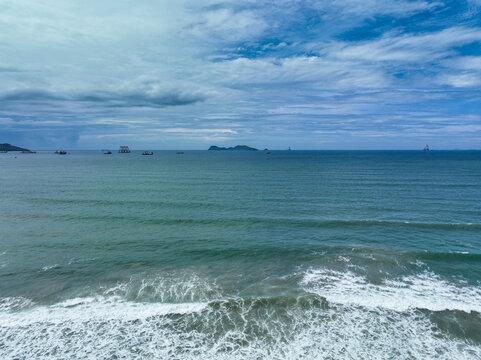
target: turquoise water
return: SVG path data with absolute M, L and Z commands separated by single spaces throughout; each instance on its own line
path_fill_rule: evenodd
M 323 152 L 319 151 L 225 152 L 187 151 L 181 156 L 172 151 L 156 151 L 154 156 L 141 156 L 139 152 L 107 155 L 94 151 L 78 151 L 62 157 L 48 152 L 33 154 L 0 154 L 0 359 L 378 359 L 480 359 L 481 351 L 481 152 Z

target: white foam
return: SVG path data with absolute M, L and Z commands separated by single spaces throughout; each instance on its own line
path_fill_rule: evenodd
M 100 295 L 71 298 L 52 305 L 36 305 L 23 298 L 8 298 L 0 301 L 0 338 L 0 360 L 33 359 L 46 360 L 63 358 L 88 359 L 307 359 L 437 359 L 456 360 L 481 358 L 481 348 L 468 340 L 453 336 L 437 327 L 426 313 L 415 310 L 421 304 L 433 308 L 439 307 L 436 301 L 446 297 L 456 307 L 475 308 L 474 303 L 479 297 L 479 288 L 449 284 L 431 273 L 403 278 L 380 285 L 369 284 L 365 277 L 349 272 L 343 273 L 321 269 L 311 269 L 304 274 L 301 284 L 306 290 L 327 298 L 329 302 L 342 304 L 326 307 L 320 296 L 308 294 L 297 298 L 282 297 L 251 299 L 212 297 L 221 291 L 213 283 L 200 276 L 155 276 L 145 279 L 140 276 L 100 291 Z M 146 299 L 163 299 L 171 302 L 143 301 Z
M 343 256 L 338 256 L 338 261 L 347 263 L 351 263 L 349 262 L 351 261 L 350 258 Z
M 42 267 L 42 271 L 47 271 L 51 269 L 57 268 L 60 265 L 56 264 L 52 264 L 54 265 L 49 265 Z
M 1 262 L 0 263 L 0 268 L 5 268 L 8 264 L 8 262 L 7 261 L 3 261 Z M 4 251 L 0 253 L 0 256 L 6 255 L 7 253 L 8 252 Z
M 306 272 L 301 282 L 306 291 L 314 293 L 325 298 L 330 302 L 348 305 L 357 305 L 369 308 L 384 308 L 399 311 L 404 311 L 414 308 L 436 311 L 449 310 L 459 310 L 467 312 L 474 311 L 481 312 L 481 288 L 476 286 L 458 285 L 443 280 L 431 272 L 427 272 L 414 276 L 406 276 L 399 279 L 386 281 L 382 284 L 373 284 L 368 282 L 366 278 L 350 271 L 342 272 L 324 269 L 312 269 Z
M 49 306 L 38 306 L 23 311 L 4 314 L 0 317 L 0 326 L 7 327 L 27 326 L 36 323 L 42 323 L 57 324 L 65 322 L 76 322 L 105 321 L 120 320 L 124 321 L 141 320 L 154 316 L 161 316 L 169 314 L 183 314 L 201 311 L 208 305 L 205 303 L 186 303 L 176 304 L 154 303 L 139 303 L 126 301 L 119 297 L 97 297 L 77 298 L 71 299 Z M 12 303 L 7 305 L 11 307 Z
M 222 297 L 220 292 L 215 283 L 210 281 L 194 272 L 187 272 L 177 273 L 158 273 L 145 278 L 142 274 L 133 277 L 128 281 L 119 283 L 112 287 L 104 289 L 103 293 L 107 296 L 119 296 L 128 300 L 139 302 L 153 302 L 170 303 L 193 302 L 205 302 L 217 298 Z
M 7 312 L 9 311 L 22 309 L 30 306 L 34 304 L 31 300 L 23 297 L 6 297 L 4 298 L 0 298 L 0 313 L 3 312 Z
M 201 304 L 134 304 L 116 298 L 108 299 L 72 299 L 53 306 L 43 306 L 0 317 L 0 358 L 6 360 L 22 358 L 43 360 L 64 358 L 89 359 L 317 359 L 384 359 L 388 358 L 413 359 L 478 359 L 481 355 L 481 348 L 458 338 L 452 338 L 435 328 L 428 318 L 416 311 L 404 313 L 383 309 L 370 310 L 359 307 L 346 307 L 341 310 L 334 307 L 324 308 L 320 306 L 317 296 L 280 303 L 260 299 L 254 303 L 238 299 L 218 301 L 212 306 Z M 179 314 L 174 316 L 154 316 L 158 314 Z
M 426 267 L 426 264 L 418 259 L 414 260 L 416 261 L 410 261 L 409 264 L 422 268 L 422 267 Z

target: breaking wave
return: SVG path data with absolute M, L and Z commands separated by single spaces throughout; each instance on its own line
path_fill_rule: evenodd
M 369 282 L 366 277 L 358 275 L 350 271 L 343 272 L 324 269 L 311 269 L 305 273 L 301 283 L 306 291 L 317 294 L 324 297 L 330 302 L 347 305 L 357 305 L 369 308 L 383 308 L 398 311 L 406 311 L 410 309 L 425 309 L 433 311 L 452 310 L 458 310 L 468 312 L 474 311 L 481 312 L 481 286 L 470 286 L 445 281 L 431 272 L 426 271 L 417 275 L 407 276 L 397 279 L 387 280 L 380 284 L 374 284 Z
M 32 358 L 39 359 L 73 358 L 80 359 L 306 359 L 384 359 L 388 358 L 421 359 L 476 359 L 481 357 L 481 349 L 478 338 L 455 334 L 432 320 L 432 314 L 445 314 L 439 310 L 452 309 L 448 318 L 461 319 L 455 311 L 470 312 L 474 322 L 480 322 L 481 289 L 471 286 L 453 285 L 428 272 L 379 284 L 370 284 L 367 279 L 351 272 L 344 273 L 322 269 L 310 269 L 300 277 L 300 285 L 305 291 L 295 295 L 244 298 L 233 296 L 222 296 L 221 288 L 200 276 L 140 279 L 136 278 L 109 288 L 104 288 L 96 295 L 71 298 L 52 304 L 35 304 L 23 298 L 3 299 L 0 303 L 0 359 Z

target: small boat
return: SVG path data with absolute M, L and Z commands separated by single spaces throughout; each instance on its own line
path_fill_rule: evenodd
M 153 155 L 153 152 L 149 151 L 151 152 L 147 151 L 145 151 L 141 154 L 144 155 Z
M 57 151 L 56 153 L 60 155 L 65 155 L 68 153 L 65 151 Z
M 110 155 L 113 153 L 110 151 L 108 151 L 103 153 L 106 155 Z
M 37 151 L 25 150 L 20 153 L 27 154 L 35 154 L 36 152 Z
M 178 151 L 180 152 L 176 152 L 176 154 L 184 154 L 184 152 L 182 151 Z
M 429 151 L 430 150 L 428 145 L 426 143 L 426 145 L 423 150 L 424 151 Z
M 271 154 L 271 152 L 269 151 L 267 151 L 266 154 Z

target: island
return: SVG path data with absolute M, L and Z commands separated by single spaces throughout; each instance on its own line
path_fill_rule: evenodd
M 2 143 L 4 144 L 0 144 L 0 152 L 18 151 L 26 152 L 30 152 L 30 150 L 12 145 L 7 143 Z
M 212 146 L 207 150 L 212 151 L 258 151 L 258 149 L 254 148 L 244 145 L 238 145 L 234 147 L 224 147 Z

